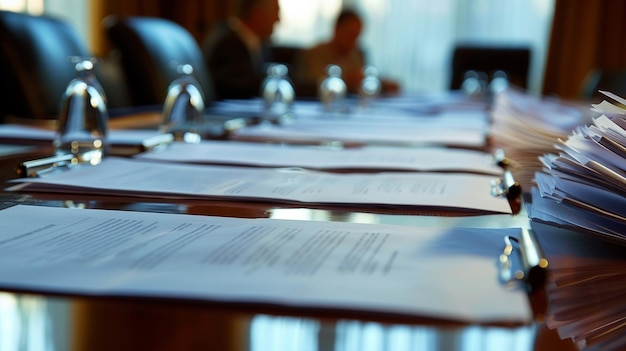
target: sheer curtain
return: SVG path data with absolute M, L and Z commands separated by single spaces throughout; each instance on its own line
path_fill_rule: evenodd
M 459 42 L 477 42 L 489 44 L 524 45 L 531 47 L 532 53 L 530 84 L 529 89 L 538 93 L 541 87 L 546 51 L 554 8 L 554 0 L 345 0 L 281 0 L 281 21 L 277 27 L 273 39 L 277 44 L 307 46 L 330 37 L 333 20 L 342 6 L 356 7 L 364 16 L 365 26 L 360 42 L 368 55 L 369 62 L 377 66 L 381 74 L 399 80 L 406 91 L 440 91 L 448 88 L 450 77 L 449 66 L 454 45 Z

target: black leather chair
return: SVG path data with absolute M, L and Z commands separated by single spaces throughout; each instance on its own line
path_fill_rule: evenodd
M 620 96 L 626 96 L 626 68 L 620 69 L 592 69 L 587 75 L 582 85 L 580 96 L 584 99 L 591 99 L 600 100 L 606 97 L 600 93 L 600 90 L 611 92 Z
M 103 24 L 108 37 L 115 49 L 119 51 L 121 65 L 127 80 L 133 105 L 138 106 L 159 105 L 164 102 L 169 84 L 178 77 L 177 66 L 183 64 L 188 64 L 192 66 L 194 71 L 194 76 L 201 86 L 204 92 L 207 104 L 214 99 L 214 94 L 211 81 L 201 48 L 188 30 L 176 23 L 166 19 L 150 17 L 122 17 L 110 16 L 104 19 Z
M 454 48 L 451 65 L 452 73 L 450 85 L 450 89 L 460 89 L 466 72 L 471 71 L 484 72 L 489 80 L 492 74 L 497 71 L 502 71 L 506 73 L 509 83 L 525 90 L 528 85 L 528 76 L 531 57 L 531 52 L 530 48 L 521 46 L 487 46 L 476 44 L 459 44 Z
M 0 10 L 0 119 L 4 120 L 5 116 L 13 116 L 23 118 L 46 119 L 55 119 L 57 115 L 61 97 L 69 81 L 75 77 L 75 71 L 73 66 L 68 60 L 68 56 L 91 56 L 90 52 L 70 25 L 64 21 L 51 17 L 31 15 Z
M 300 47 L 279 45 L 270 47 L 271 57 L 271 62 L 281 63 L 287 65 L 291 69 L 293 68 L 296 62 L 298 56 L 304 49 Z

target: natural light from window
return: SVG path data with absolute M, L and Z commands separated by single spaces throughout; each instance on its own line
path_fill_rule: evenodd
M 43 13 L 44 9 L 44 0 L 0 0 L 0 9 L 5 10 L 20 12 L 26 12 L 34 14 L 39 14 Z
M 306 47 L 328 39 L 331 34 L 332 24 L 342 5 L 354 7 L 363 15 L 365 26 L 361 39 L 361 45 L 367 55 L 369 63 L 377 66 L 382 74 L 401 81 L 404 88 L 409 91 L 442 91 L 449 88 L 451 55 L 455 44 L 462 42 L 476 42 L 495 45 L 526 45 L 532 50 L 529 83 L 529 90 L 536 92 L 540 90 L 554 5 L 554 0 L 387 0 L 308 0 L 304 2 L 299 0 L 281 0 L 281 21 L 277 26 L 273 39 L 276 44 Z

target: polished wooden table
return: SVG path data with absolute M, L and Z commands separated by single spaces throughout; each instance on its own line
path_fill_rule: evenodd
M 13 292 L 0 292 L 0 351 L 40 349 L 71 350 L 340 350 L 564 350 L 575 349 L 570 341 L 561 341 L 554 331 L 546 329 L 542 323 L 544 299 L 540 292 L 528 295 L 537 320 L 532 325 L 471 325 L 441 321 L 352 314 L 336 314 L 324 312 L 264 308 L 152 300 L 95 298 L 22 294 Z M 414 226 L 455 226 L 499 228 L 528 226 L 527 214 L 470 216 L 430 215 L 415 213 L 372 213 L 343 209 L 320 209 L 285 206 L 268 203 L 216 202 L 200 202 L 173 203 L 156 200 L 141 202 L 132 199 L 51 195 L 2 192 L 0 198 L 2 208 L 18 204 L 159 212 L 241 217 L 257 217 L 374 223 Z M 49 148 L 40 148 L 0 157 L 0 181 L 6 186 L 6 180 L 15 177 L 15 168 L 20 162 L 49 154 Z

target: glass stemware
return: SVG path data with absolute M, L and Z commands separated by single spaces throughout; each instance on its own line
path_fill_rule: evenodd
M 276 122 L 281 123 L 292 119 L 292 108 L 295 98 L 295 91 L 291 83 L 288 78 L 288 69 L 286 65 L 282 64 L 271 64 L 268 69 L 268 74 L 262 85 L 261 93 L 264 105 L 263 117 L 265 121 Z
M 94 73 L 95 59 L 82 57 L 70 57 L 69 61 L 74 65 L 77 75 L 68 85 L 61 99 L 60 110 L 58 118 L 58 127 L 54 142 L 55 151 L 57 155 L 73 154 L 72 164 L 82 163 L 99 164 L 108 150 L 106 137 L 107 133 L 108 113 L 106 96 Z
M 380 96 L 382 89 L 382 84 L 379 78 L 378 70 L 373 66 L 365 66 L 363 70 L 363 78 L 360 85 L 359 90 L 359 99 L 361 107 L 366 107 L 369 105 L 370 101 Z
M 177 71 L 180 76 L 169 85 L 162 113 L 163 119 L 161 131 L 165 133 L 172 133 L 175 140 L 196 143 L 202 139 L 203 134 L 203 130 L 206 126 L 205 116 L 204 112 L 205 108 L 205 103 L 204 94 L 200 85 L 197 80 L 193 77 L 193 68 L 190 64 L 177 65 Z
M 327 68 L 327 77 L 320 83 L 319 94 L 323 109 L 327 112 L 344 112 L 345 108 L 345 101 L 347 94 L 347 86 L 342 77 L 342 69 L 337 65 L 329 65 Z

